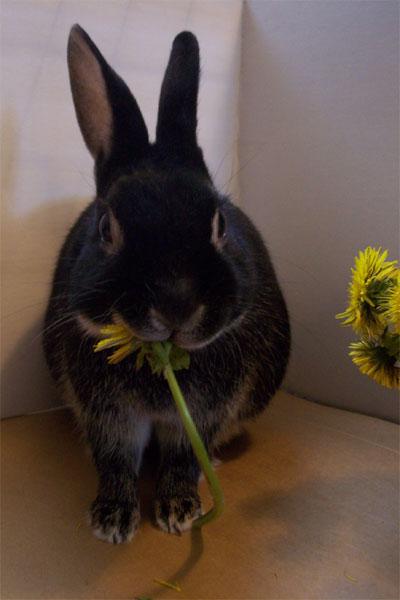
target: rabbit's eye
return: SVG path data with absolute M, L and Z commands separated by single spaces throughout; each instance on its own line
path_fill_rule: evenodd
M 221 249 L 225 241 L 226 235 L 226 228 L 225 219 L 221 212 L 217 209 L 214 215 L 212 222 L 211 228 L 212 230 L 211 241 L 215 247 L 219 250 Z
M 107 254 L 116 254 L 121 250 L 124 240 L 121 228 L 115 216 L 110 210 L 101 216 L 98 226 L 99 233 L 103 247 Z
M 110 220 L 108 213 L 104 213 L 106 214 L 103 214 L 99 222 L 99 231 L 102 243 L 108 243 L 108 244 L 112 243 L 111 227 Z

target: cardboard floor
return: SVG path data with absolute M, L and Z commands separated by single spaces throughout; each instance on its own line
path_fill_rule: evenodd
M 94 538 L 85 523 L 85 512 L 96 491 L 95 473 L 68 410 L 6 420 L 2 424 L 2 599 L 129 599 L 140 598 L 219 599 L 395 599 L 399 596 L 398 577 L 399 540 L 398 535 L 399 482 L 398 427 L 391 423 L 318 405 L 279 392 L 268 411 L 223 453 L 223 461 L 218 470 L 226 498 L 226 509 L 220 520 L 205 527 L 202 533 L 171 536 L 156 529 L 152 523 L 152 459 L 148 457 L 141 489 L 143 515 L 140 531 L 129 545 L 112 546 Z M 155 579 L 178 583 L 183 591 L 175 591 L 156 583 Z M 208 498 L 204 481 L 200 490 L 207 505 Z

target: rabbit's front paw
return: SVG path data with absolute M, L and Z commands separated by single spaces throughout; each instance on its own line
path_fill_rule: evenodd
M 183 531 L 191 529 L 192 523 L 197 517 L 201 515 L 201 504 L 200 499 L 196 491 L 189 491 L 186 493 L 172 497 L 160 497 L 156 500 L 155 509 L 156 520 L 159 527 L 166 532 L 180 535 Z
M 108 499 L 97 497 L 91 506 L 90 513 L 90 522 L 94 535 L 100 539 L 108 542 L 116 544 L 130 541 L 137 529 L 140 517 L 138 504 L 131 501 L 122 502 L 114 499 Z

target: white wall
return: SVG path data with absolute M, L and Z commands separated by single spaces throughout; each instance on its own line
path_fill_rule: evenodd
M 350 330 L 340 328 L 333 316 L 345 307 L 350 270 L 355 253 L 371 244 L 388 248 L 393 259 L 399 257 L 398 130 L 399 104 L 398 3 L 390 1 L 249 1 L 244 4 L 241 82 L 240 130 L 241 202 L 261 229 L 270 247 L 288 300 L 294 336 L 293 351 L 286 387 L 298 394 L 314 400 L 392 419 L 398 417 L 398 394 L 387 390 L 360 374 L 347 355 L 347 346 L 353 335 Z
M 154 133 L 159 89 L 174 36 L 184 29 L 191 29 L 200 41 L 203 73 L 199 107 L 199 136 L 210 168 L 220 186 L 236 190 L 236 179 L 231 177 L 236 170 L 238 71 L 240 56 L 240 23 L 241 1 L 197 1 L 61 0 L 37 0 L 33 1 L 3 0 L 1 4 L 2 33 L 1 37 L 2 189 L 2 391 L 3 417 L 50 407 L 57 401 L 46 371 L 40 345 L 40 332 L 55 257 L 67 230 L 93 193 L 92 162 L 83 144 L 74 114 L 66 67 L 66 44 L 70 26 L 77 21 L 87 30 L 111 64 L 127 80 L 141 107 L 150 131 Z

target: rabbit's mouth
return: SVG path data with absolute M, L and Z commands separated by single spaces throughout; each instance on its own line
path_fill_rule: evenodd
M 171 329 L 163 328 L 157 328 L 144 325 L 145 326 L 138 326 L 132 323 L 127 321 L 119 312 L 114 312 L 112 315 L 113 322 L 116 324 L 120 324 L 131 331 L 135 337 L 144 342 L 163 341 L 170 339 L 172 333 Z
M 193 351 L 201 349 L 209 344 L 220 335 L 220 332 L 206 338 L 196 339 L 196 328 L 190 329 L 174 330 L 164 326 L 163 328 L 154 318 L 154 314 L 152 314 L 151 327 L 136 327 L 127 322 L 119 313 L 113 313 L 113 321 L 117 324 L 122 324 L 133 332 L 136 337 L 143 341 L 164 341 L 168 340 L 172 342 L 177 346 L 189 351 Z
M 202 349 L 214 342 L 226 333 L 239 326 L 245 317 L 245 313 L 238 316 L 229 323 L 230 324 L 225 325 L 212 334 L 197 340 L 195 337 L 196 329 L 191 332 L 177 332 L 173 333 L 170 339 L 178 346 L 189 351 L 193 351 Z
M 138 339 L 149 342 L 156 341 L 164 341 L 169 340 L 177 346 L 190 352 L 201 350 L 216 340 L 224 332 L 221 330 L 212 335 L 202 339 L 195 339 L 194 332 L 184 331 L 174 331 L 166 329 L 162 331 L 155 329 L 141 329 L 135 328 L 130 324 L 118 313 L 113 313 L 112 321 L 116 324 L 120 324 L 131 330 Z M 91 337 L 101 339 L 101 330 L 107 324 L 100 324 L 93 321 L 82 313 L 78 313 L 77 320 L 80 326 L 85 333 Z
M 223 334 L 226 328 L 222 328 L 211 335 L 204 337 L 200 337 L 196 336 L 196 327 L 192 330 L 174 330 L 166 328 L 156 327 L 136 327 L 126 321 L 120 313 L 114 312 L 112 315 L 112 321 L 116 324 L 124 325 L 127 329 L 131 330 L 135 337 L 143 341 L 149 342 L 156 341 L 164 341 L 168 340 L 174 343 L 175 345 L 188 351 L 192 351 L 201 350 L 213 342 Z M 82 330 L 89 336 L 99 339 L 101 338 L 101 330 L 108 323 L 97 323 L 82 313 L 77 313 L 77 320 Z M 239 319 L 234 322 L 236 323 L 242 319 Z
M 177 346 L 189 351 L 193 351 L 202 349 L 210 344 L 218 338 L 223 332 L 223 330 L 221 330 L 212 335 L 202 339 L 197 340 L 192 336 L 185 333 L 178 332 L 174 333 L 171 337 L 171 341 Z

